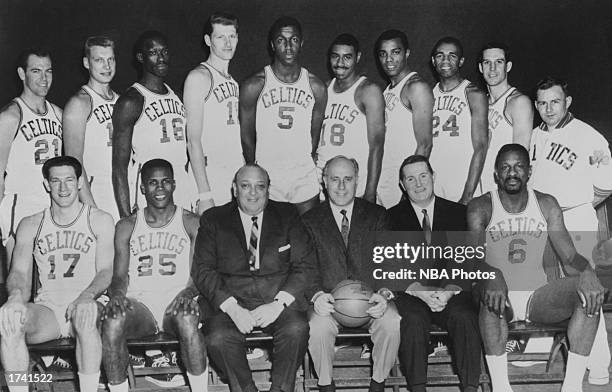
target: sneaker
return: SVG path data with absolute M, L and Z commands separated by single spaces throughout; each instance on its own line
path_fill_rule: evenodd
M 601 371 L 594 369 L 589 369 L 588 383 L 592 385 L 606 385 L 608 384 L 610 380 L 609 373 L 606 369 Z
M 144 379 L 160 387 L 177 387 L 185 385 L 185 377 L 181 374 L 155 374 L 157 375 L 147 376 Z M 170 360 L 164 353 L 160 353 L 152 356 L 145 356 L 145 364 L 149 367 L 171 367 Z
M 260 358 L 264 356 L 264 351 L 260 348 L 248 348 L 247 351 L 247 360 L 251 360 Z
M 523 348 L 520 342 L 520 341 L 513 339 L 507 341 L 505 348 L 505 352 L 509 354 L 512 353 L 519 353 L 523 351 Z
M 52 363 L 48 366 L 47 370 L 52 371 L 60 372 L 63 371 L 72 371 L 73 367 L 70 362 L 69 363 L 66 359 L 59 357 L 61 356 L 55 356 Z
M 448 348 L 443 342 L 439 341 L 435 346 L 431 347 L 430 348 L 431 352 L 428 355 L 428 357 L 434 357 L 438 355 L 448 355 Z
M 129 354 L 129 364 L 134 368 L 144 368 L 145 366 L 145 357 L 140 355 L 137 355 Z
M 360 356 L 361 359 L 369 359 L 371 356 L 371 350 L 368 344 L 364 343 L 362 346 L 362 348 Z

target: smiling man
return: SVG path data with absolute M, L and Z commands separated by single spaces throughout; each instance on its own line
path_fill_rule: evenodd
M 52 85 L 53 73 L 51 55 L 47 50 L 40 48 L 29 48 L 21 54 L 17 71 L 23 85 L 23 92 L 0 111 L 0 227 L 3 243 L 6 247 L 10 261 L 17 226 L 21 219 L 45 208 L 48 204 L 49 199 L 40 177 L 40 169 L 47 159 L 61 155 L 62 151 L 62 110 L 45 99 Z
M 221 205 L 231 201 L 231 183 L 234 172 L 244 164 L 241 152 L 240 129 L 238 110 L 239 88 L 238 84 L 228 72 L 230 62 L 234 56 L 238 42 L 238 21 L 235 16 L 224 13 L 213 13 L 204 26 L 204 43 L 209 48 L 210 54 L 206 61 L 201 63 L 190 72 L 185 81 L 183 97 L 186 111 L 188 144 L 191 171 L 194 175 L 198 190 L 198 214 L 213 205 Z
M 196 286 L 202 294 L 206 317 L 203 328 L 210 357 L 228 379 L 230 391 L 257 392 L 246 356 L 245 335 L 257 327 L 273 336 L 272 383 L 270 391 L 294 391 L 296 371 L 302 361 L 308 340 L 307 305 L 304 293 L 314 261 L 314 252 L 309 237 L 294 205 L 268 200 L 270 182 L 267 172 L 257 164 L 246 164 L 235 173 L 232 188 L 236 201 L 207 210 L 201 217 L 192 270 L 192 276 Z
M 318 204 L 320 187 L 315 163 L 327 98 L 325 86 L 321 80 L 300 65 L 300 54 L 304 40 L 301 25 L 295 18 L 284 16 L 275 21 L 270 30 L 269 43 L 273 58 L 273 63 L 247 79 L 240 87 L 240 115 L 241 137 L 244 157 L 247 163 L 256 162 L 266 168 L 270 174 L 270 200 L 294 203 L 301 214 Z
M 187 160 L 187 151 L 185 131 L 185 109 L 180 99 L 164 81 L 168 75 L 170 55 L 166 37 L 158 31 L 147 31 L 140 36 L 135 46 L 136 59 L 141 68 L 141 77 L 118 100 L 115 105 L 112 118 L 113 129 L 112 178 L 115 197 L 121 217 L 126 217 L 145 203 L 143 195 L 138 193 L 138 176 L 142 165 L 150 159 L 161 158 L 170 162 L 175 170 L 174 175 L 177 191 L 176 204 L 189 210 L 195 207 L 197 199 L 193 175 L 186 172 Z
M 488 132 L 487 119 L 488 107 L 486 95 L 475 85 L 460 75 L 460 68 L 464 65 L 463 48 L 459 40 L 453 37 L 443 37 L 434 45 L 431 55 L 431 61 L 439 80 L 433 90 L 434 99 L 433 114 L 433 130 L 434 146 L 431 156 L 431 162 L 437 171 L 437 193 L 452 201 L 467 204 L 473 197 L 481 194 L 480 179 L 488 147 Z
M 19 372 L 23 375 L 28 371 L 29 356 L 26 344 L 36 344 L 64 337 L 76 337 L 76 353 L 80 390 L 86 392 L 93 392 L 97 390 L 102 352 L 99 323 L 102 305 L 96 301 L 109 285 L 112 274 L 113 244 L 113 221 L 110 215 L 94 207 L 79 202 L 79 189 L 83 186 L 82 167 L 78 160 L 68 155 L 47 160 L 42 168 L 45 188 L 50 195 L 50 206 L 36 214 L 24 218 L 18 225 L 13 261 L 7 284 L 9 299 L 0 309 L 0 353 L 4 373 Z M 36 291 L 33 303 L 28 302 L 32 292 L 33 270 L 38 269 L 38 282 L 40 286 Z M 28 392 L 28 386 L 8 385 L 12 392 Z
M 381 67 L 391 82 L 384 91 L 386 128 L 382 166 L 378 191 L 381 204 L 388 209 L 400 201 L 402 194 L 397 181 L 397 175 L 400 166 L 405 157 L 412 154 L 417 154 L 429 157 L 432 149 L 432 118 L 433 96 L 429 85 L 416 72 L 412 71 L 407 61 L 410 55 L 410 50 L 407 37 L 403 32 L 396 30 L 389 30 L 382 33 L 378 38 L 375 45 L 377 55 Z
M 120 219 L 112 188 L 111 172 L 112 138 L 112 118 L 113 108 L 119 96 L 111 87 L 110 83 L 115 75 L 116 65 L 114 49 L 114 41 L 104 36 L 95 36 L 87 39 L 84 48 L 83 66 L 89 71 L 89 80 L 68 102 L 63 113 L 62 121 L 64 129 L 65 141 L 64 145 L 66 155 L 74 156 L 82 162 L 85 180 L 80 192 L 80 198 L 83 202 L 97 207 L 111 214 L 115 220 Z
M 329 63 L 334 77 L 328 84 L 328 99 L 320 142 L 317 152 L 317 166 L 321 171 L 329 159 L 340 154 L 356 159 L 361 169 L 360 178 L 356 195 L 369 201 L 375 203 L 382 162 L 385 132 L 384 117 L 384 99 L 381 91 L 377 84 L 360 75 L 357 68 L 362 54 L 359 48 L 359 43 L 353 35 L 345 33 L 335 38 L 329 49 Z
M 540 126 L 534 129 L 531 144 L 531 161 L 533 169 L 532 183 L 534 189 L 553 195 L 558 200 L 563 212 L 563 218 L 578 251 L 592 261 L 593 250 L 597 243 L 598 222 L 595 207 L 606 199 L 612 192 L 612 170 L 611 155 L 608 142 L 605 137 L 592 127 L 575 117 L 568 111 L 572 101 L 566 81 L 548 77 L 537 83 L 537 95 L 535 105 L 543 122 Z M 609 380 L 608 368 L 611 355 L 608 347 L 605 323 L 602 317 L 589 363 L 589 382 L 593 384 L 607 384 Z

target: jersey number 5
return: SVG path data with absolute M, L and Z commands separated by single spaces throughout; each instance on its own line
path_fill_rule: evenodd
M 168 269 L 160 267 L 158 271 L 160 275 L 174 275 L 176 271 L 176 264 L 168 259 L 175 259 L 177 254 L 160 254 L 159 257 L 158 262 L 161 267 L 169 267 Z M 142 256 L 138 259 L 139 263 L 137 268 L 138 276 L 152 276 L 152 272 L 153 258 L 151 255 Z
M 72 260 L 69 267 L 63 275 L 66 279 L 74 276 L 74 271 L 80 259 L 80 253 L 74 254 L 63 254 L 63 261 Z M 56 269 L 56 264 L 55 255 L 50 255 L 48 259 L 50 265 L 50 269 L 47 278 L 50 280 L 56 279 L 55 271 Z
M 293 112 L 295 111 L 295 107 L 281 106 L 279 106 L 279 117 L 282 121 L 277 123 L 277 125 L 280 129 L 284 129 L 287 130 L 292 128 L 294 120 L 292 113 Z

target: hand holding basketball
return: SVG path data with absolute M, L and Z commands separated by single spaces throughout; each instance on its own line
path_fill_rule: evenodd
M 321 316 L 326 316 L 334 312 L 334 297 L 329 293 L 321 293 L 314 302 L 314 309 L 317 314 Z
M 346 280 L 339 283 L 332 292 L 334 300 L 334 308 L 335 312 L 331 314 L 342 326 L 355 328 L 360 327 L 370 321 L 371 317 L 368 311 L 373 305 L 369 302 L 373 294 L 373 290 L 363 283 L 355 280 Z

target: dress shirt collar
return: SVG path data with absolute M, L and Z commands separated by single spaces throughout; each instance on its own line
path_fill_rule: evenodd
M 348 205 L 340 207 L 334 204 L 330 201 L 329 204 L 331 208 L 334 219 L 337 225 L 339 230 L 341 230 L 342 221 L 343 215 L 341 214 L 341 210 L 346 210 L 346 216 L 349 221 L 349 228 L 352 221 L 352 213 L 354 205 L 354 200 Z
M 422 211 L 422 210 L 426 208 L 430 223 L 433 229 L 434 215 L 434 210 L 436 198 L 435 195 L 434 196 L 430 203 L 425 207 L 421 207 L 412 202 L 410 202 L 411 205 L 415 212 L 420 225 L 422 226 L 423 217 L 424 215 Z

